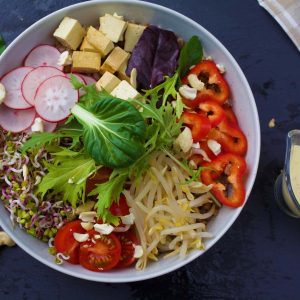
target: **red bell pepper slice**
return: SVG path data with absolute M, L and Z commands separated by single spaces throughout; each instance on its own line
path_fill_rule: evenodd
M 226 118 L 228 122 L 231 126 L 238 127 L 239 125 L 238 126 L 238 121 L 236 116 L 231 107 L 230 107 L 226 105 L 223 106 L 224 113 L 225 111 Z
M 230 90 L 228 85 L 226 81 L 214 62 L 209 60 L 204 60 L 196 65 L 189 73 L 186 77 L 182 79 L 182 84 L 188 84 L 188 75 L 192 74 L 196 74 L 201 81 L 205 84 L 205 88 L 201 91 L 198 91 L 196 99 L 193 100 L 183 99 L 184 104 L 190 107 L 196 107 L 199 103 L 204 101 L 211 100 L 218 102 L 221 106 L 228 99 L 230 94 Z
M 225 112 L 221 106 L 216 102 L 211 100 L 206 100 L 208 101 L 201 102 L 199 105 L 200 113 L 202 113 L 208 118 L 210 122 L 212 127 L 215 127 L 222 122 L 225 118 L 226 117 Z
M 220 143 L 222 147 L 222 151 L 223 150 L 228 153 L 231 153 L 243 156 L 246 154 L 247 150 L 247 140 L 244 134 L 237 126 L 232 126 L 227 120 L 223 120 L 217 127 L 212 129 L 208 135 L 208 139 L 213 139 Z
M 234 207 L 238 207 L 244 204 L 245 198 L 245 187 L 243 181 L 243 176 L 246 170 L 246 163 L 244 159 L 240 156 L 230 153 L 219 155 L 219 156 L 209 163 L 204 163 L 203 166 L 210 167 L 204 169 L 201 173 L 202 182 L 207 185 L 212 184 L 211 192 L 222 204 L 227 206 Z
M 188 112 L 184 112 L 181 117 L 181 121 L 191 129 L 192 133 L 193 142 L 195 143 L 200 141 L 201 139 L 205 138 L 211 129 L 211 125 L 209 119 L 206 117 L 202 115 L 195 113 Z

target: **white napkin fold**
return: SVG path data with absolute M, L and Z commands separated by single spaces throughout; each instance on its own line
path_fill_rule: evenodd
M 291 39 L 300 52 L 300 0 L 258 0 L 259 4 L 267 10 L 276 20 L 288 35 Z

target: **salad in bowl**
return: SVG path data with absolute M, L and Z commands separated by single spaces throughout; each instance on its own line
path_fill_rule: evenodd
M 216 240 L 216 224 L 224 222 L 223 214 L 231 215 L 222 231 L 232 223 L 245 202 L 250 190 L 248 182 L 256 171 L 249 167 L 249 133 L 241 125 L 235 98 L 235 85 L 230 84 L 226 60 L 221 60 L 207 49 L 200 33 L 185 37 L 171 28 L 154 22 L 140 22 L 126 13 L 120 2 L 120 9 L 105 6 L 105 2 L 75 5 L 73 11 L 63 10 L 52 19 L 47 41 L 38 41 L 19 59 L 20 64 L 4 71 L 0 81 L 0 149 L 1 161 L 0 170 L 1 204 L 10 223 L 20 234 L 37 243 L 49 265 L 73 275 L 94 280 L 113 281 L 113 274 L 124 274 L 123 280 L 128 281 L 126 274 L 135 274 L 136 278 L 148 270 L 160 268 L 167 261 L 179 266 L 204 252 L 210 242 Z M 94 5 L 100 5 L 96 22 L 82 20 L 80 8 L 91 11 Z M 136 10 L 147 4 L 131 3 Z M 160 11 L 160 7 L 153 5 L 152 9 Z M 162 14 L 172 14 L 167 9 Z

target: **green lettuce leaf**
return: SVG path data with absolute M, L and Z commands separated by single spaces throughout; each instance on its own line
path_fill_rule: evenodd
M 146 127 L 145 122 L 143 118 L 136 108 L 126 101 L 107 95 L 101 94 L 101 100 L 88 107 L 77 104 L 72 108 L 72 113 L 83 127 L 83 139 L 86 152 L 99 164 L 114 168 L 119 168 L 126 167 L 134 163 L 137 159 L 143 155 L 144 151 L 144 142 Z

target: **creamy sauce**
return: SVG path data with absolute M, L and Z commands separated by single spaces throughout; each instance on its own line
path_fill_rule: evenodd
M 299 203 L 300 205 L 300 146 L 298 145 L 293 145 L 291 150 L 290 163 L 290 173 L 291 187 L 293 191 L 294 197 L 290 194 L 288 189 L 286 179 L 285 181 L 285 176 L 282 176 L 283 180 L 282 181 L 282 192 L 285 202 L 295 216 L 300 217 L 300 210 L 295 202 L 295 201 Z
M 292 189 L 294 194 L 296 198 L 296 200 L 300 205 L 300 145 L 293 145 L 291 150 L 290 169 L 290 176 Z

